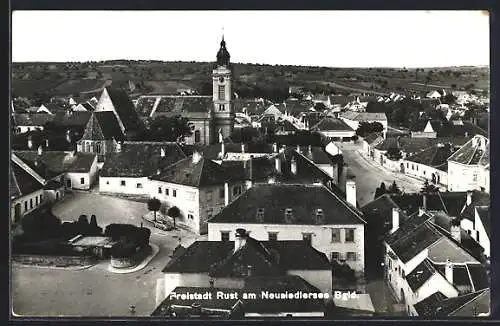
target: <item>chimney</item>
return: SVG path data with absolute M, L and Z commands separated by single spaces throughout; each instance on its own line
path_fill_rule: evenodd
M 45 139 L 45 146 L 48 150 L 49 144 L 49 140 L 47 139 Z
M 70 143 L 72 142 L 70 130 L 67 130 L 66 133 L 66 140 L 69 144 Z
M 32 149 L 33 148 L 33 144 L 32 137 L 30 136 L 28 136 L 28 140 L 27 145 L 29 149 Z
M 453 281 L 453 266 L 450 260 L 448 259 L 447 259 L 445 267 L 445 277 L 450 284 L 454 284 Z
M 295 159 L 295 157 L 292 157 L 291 161 L 291 165 L 290 169 L 292 173 L 292 174 L 297 175 L 297 163 Z
M 301 153 L 301 150 L 300 145 L 297 145 L 296 150 L 298 153 Z
M 312 155 L 312 145 L 309 145 L 308 148 L 308 152 L 307 154 L 311 159 Z
M 122 144 L 121 142 L 117 142 L 116 145 L 116 152 L 121 152 L 122 148 Z
M 464 136 L 466 137 L 464 138 L 468 138 L 468 132 L 465 132 Z
M 468 206 L 472 204 L 473 196 L 473 191 L 467 191 L 466 204 Z
M 228 206 L 229 204 L 229 186 L 228 182 L 225 182 L 224 187 L 224 202 L 225 206 Z
M 202 156 L 198 151 L 195 151 L 192 156 L 192 161 L 195 165 L 196 164 L 201 160 Z
M 457 219 L 455 219 L 451 221 L 450 229 L 450 233 L 453 239 L 460 243 L 461 243 L 461 232 L 460 221 Z
M 246 146 L 243 142 L 241 145 L 241 153 L 245 153 L 246 152 L 245 148 L 246 150 Z
M 351 179 L 346 180 L 346 201 L 350 204 L 355 207 L 357 207 L 356 190 L 356 183 L 353 177 L 349 178 Z
M 247 275 L 248 277 L 252 276 L 253 268 L 253 266 L 252 265 L 248 265 L 247 268 Z
M 221 159 L 223 159 L 226 153 L 225 152 L 225 146 L 224 142 L 221 142 Z
M 161 157 L 165 157 L 165 149 L 162 147 L 160 150 L 160 155 Z
M 276 156 L 275 159 L 275 168 L 278 173 L 281 173 L 281 161 L 279 156 Z
M 277 143 L 273 143 L 273 153 L 277 153 L 278 151 L 278 144 Z
M 427 195 L 425 194 L 423 194 L 422 201 L 422 208 L 424 211 L 427 210 Z
M 391 233 L 393 233 L 399 228 L 400 220 L 400 212 L 398 208 L 393 208 L 392 211 L 392 226 Z
M 246 243 L 248 236 L 246 230 L 241 228 L 237 228 L 239 229 L 236 229 L 234 245 L 234 252 L 235 252 L 244 247 Z
M 41 155 L 43 154 L 43 150 L 41 144 L 38 148 L 38 155 L 42 156 Z

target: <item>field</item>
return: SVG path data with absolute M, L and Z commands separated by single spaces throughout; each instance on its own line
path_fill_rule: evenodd
M 12 80 L 12 91 L 18 96 L 25 97 L 29 97 L 36 93 L 45 92 L 51 89 L 64 82 L 64 80 L 36 80 L 33 79 L 29 80 Z
M 55 94 L 62 94 L 60 95 L 79 93 L 87 92 L 91 92 L 96 90 L 102 88 L 105 82 L 104 80 L 96 79 L 72 79 L 64 82 L 60 84 L 51 91 Z
M 183 82 L 168 80 L 157 80 L 155 81 L 146 81 L 143 83 L 147 86 L 148 86 L 152 87 L 152 91 L 148 93 L 151 94 L 155 94 L 174 93 L 179 89 L 188 89 L 193 87 Z

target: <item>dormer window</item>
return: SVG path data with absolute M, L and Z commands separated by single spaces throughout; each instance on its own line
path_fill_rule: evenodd
M 264 220 L 264 208 L 258 208 L 257 211 L 257 216 L 256 214 L 257 222 L 263 222 Z
M 324 214 L 323 209 L 320 208 L 316 210 L 316 217 L 318 221 L 322 221 L 324 216 Z
M 285 220 L 288 224 L 289 223 L 292 221 L 293 217 L 293 209 L 291 208 L 286 208 L 285 211 Z

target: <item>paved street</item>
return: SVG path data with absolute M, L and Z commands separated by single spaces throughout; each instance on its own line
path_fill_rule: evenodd
M 169 260 L 169 256 L 178 243 L 179 233 L 182 240 L 182 245 L 186 246 L 196 240 L 197 236 L 186 231 L 163 231 L 152 229 L 151 242 L 159 245 L 160 251 L 144 269 L 128 274 L 115 274 L 107 271 L 108 260 L 88 269 L 74 271 L 66 270 L 16 266 L 12 267 L 13 312 L 25 316 L 130 316 L 128 309 L 130 305 L 136 306 L 137 316 L 148 316 L 155 308 L 155 295 L 156 279 L 162 277 L 161 271 Z M 147 212 L 146 204 L 90 193 L 75 193 L 56 206 L 53 212 L 64 220 L 75 220 L 82 214 L 90 215 L 94 213 L 100 226 L 104 226 L 109 223 L 128 223 L 139 225 L 142 221 L 141 216 Z
M 385 183 L 387 187 L 391 185 L 394 180 L 400 188 L 406 192 L 418 192 L 424 183 L 417 180 L 401 174 L 388 171 L 379 166 L 377 166 L 375 162 L 371 161 L 360 153 L 362 150 L 362 142 L 356 143 L 336 143 L 341 148 L 345 162 L 350 171 L 356 176 L 357 188 L 357 199 L 360 205 L 362 206 L 373 200 L 376 188 L 383 182 Z

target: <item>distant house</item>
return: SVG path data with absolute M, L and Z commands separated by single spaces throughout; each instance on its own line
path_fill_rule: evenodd
M 350 102 L 350 98 L 346 96 L 340 95 L 332 95 L 330 96 L 329 97 L 329 101 L 330 107 L 334 113 L 336 113 L 340 112 L 345 109 L 346 105 Z
M 342 120 L 331 117 L 326 117 L 321 120 L 315 125 L 310 129 L 313 131 L 317 131 L 321 133 L 326 136 L 336 140 L 340 140 L 348 138 L 350 139 L 355 135 L 355 131 L 352 127 Z
M 85 111 L 90 112 L 94 111 L 94 107 L 89 102 L 85 102 L 77 105 L 71 110 L 76 111 Z
M 62 175 L 60 180 L 67 189 L 89 190 L 98 178 L 97 169 L 97 156 L 92 153 L 64 152 L 62 151 L 43 151 L 40 149 L 37 151 L 14 151 L 15 154 L 24 161 L 35 166 L 41 164 L 49 171 L 43 171 L 42 176 Z
M 332 107 L 332 103 L 330 101 L 330 96 L 322 94 L 320 94 L 313 96 L 312 99 L 311 99 L 314 104 L 320 103 L 324 105 L 325 105 L 326 108 L 330 108 Z
M 36 130 L 43 130 L 46 123 L 52 121 L 55 116 L 44 113 L 33 113 L 35 114 L 27 113 L 14 113 L 13 116 L 14 129 L 17 134 L 20 134 Z
M 490 148 L 488 138 L 480 135 L 476 135 L 448 158 L 448 191 L 466 191 L 475 189 L 489 192 L 490 186 Z
M 148 180 L 149 177 L 157 174 L 167 167 L 187 157 L 176 143 L 168 142 L 129 142 L 125 141 L 117 144 L 117 152 L 106 154 L 106 160 L 100 172 L 99 192 L 104 193 L 131 195 L 149 195 L 151 191 Z
M 450 144 L 443 144 L 439 143 L 437 144 L 409 157 L 406 158 L 400 163 L 401 171 L 399 172 L 429 180 L 431 183 L 443 185 L 447 185 L 448 168 L 447 161 L 452 154 L 454 149 Z
M 364 222 L 359 211 L 348 202 L 355 201 L 355 198 L 341 198 L 322 185 L 286 184 L 272 183 L 274 184 L 256 184 L 241 196 L 230 204 L 208 221 L 208 241 L 229 241 L 234 239 L 230 232 L 237 226 L 244 228 L 251 233 L 253 238 L 263 241 L 285 241 L 290 240 L 305 241 L 313 247 L 329 256 L 331 260 L 346 262 L 351 268 L 360 274 L 364 272 Z
M 387 118 L 385 113 L 376 113 L 358 112 L 348 111 L 348 112 L 341 113 L 339 117 L 354 130 L 357 130 L 361 122 L 368 122 L 370 123 L 377 122 L 383 125 L 383 134 L 385 135 L 388 127 L 388 123 Z
M 367 156 L 373 158 L 374 158 L 375 154 L 374 153 L 374 148 L 379 144 L 384 141 L 384 139 L 383 134 L 379 133 L 370 133 L 363 138 L 363 153 Z
M 325 254 L 315 249 L 303 240 L 293 241 L 260 241 L 256 239 L 244 229 L 238 227 L 234 241 L 196 241 L 168 263 L 163 270 L 165 288 L 164 292 L 166 296 L 179 286 L 205 286 L 212 283 L 214 287 L 230 287 L 236 289 L 243 289 L 249 277 L 271 277 L 298 276 L 324 293 L 332 293 L 332 276 L 330 264 Z
M 55 103 L 50 103 L 48 104 L 42 104 L 38 109 L 36 112 L 37 113 L 42 113 L 49 114 L 53 115 L 57 113 L 65 113 L 67 110 L 67 108 Z
M 437 136 L 437 130 L 439 127 L 439 123 L 441 123 L 437 121 L 425 120 L 421 120 L 415 124 L 411 129 L 411 137 L 414 138 L 436 138 Z
M 431 91 L 426 94 L 426 98 L 434 99 L 438 99 L 441 98 L 441 94 L 436 90 L 432 90 L 434 91 Z
M 294 116 L 292 117 L 297 117 L 303 112 L 314 111 L 314 102 L 307 100 L 288 99 L 284 101 L 285 111 L 285 115 Z

